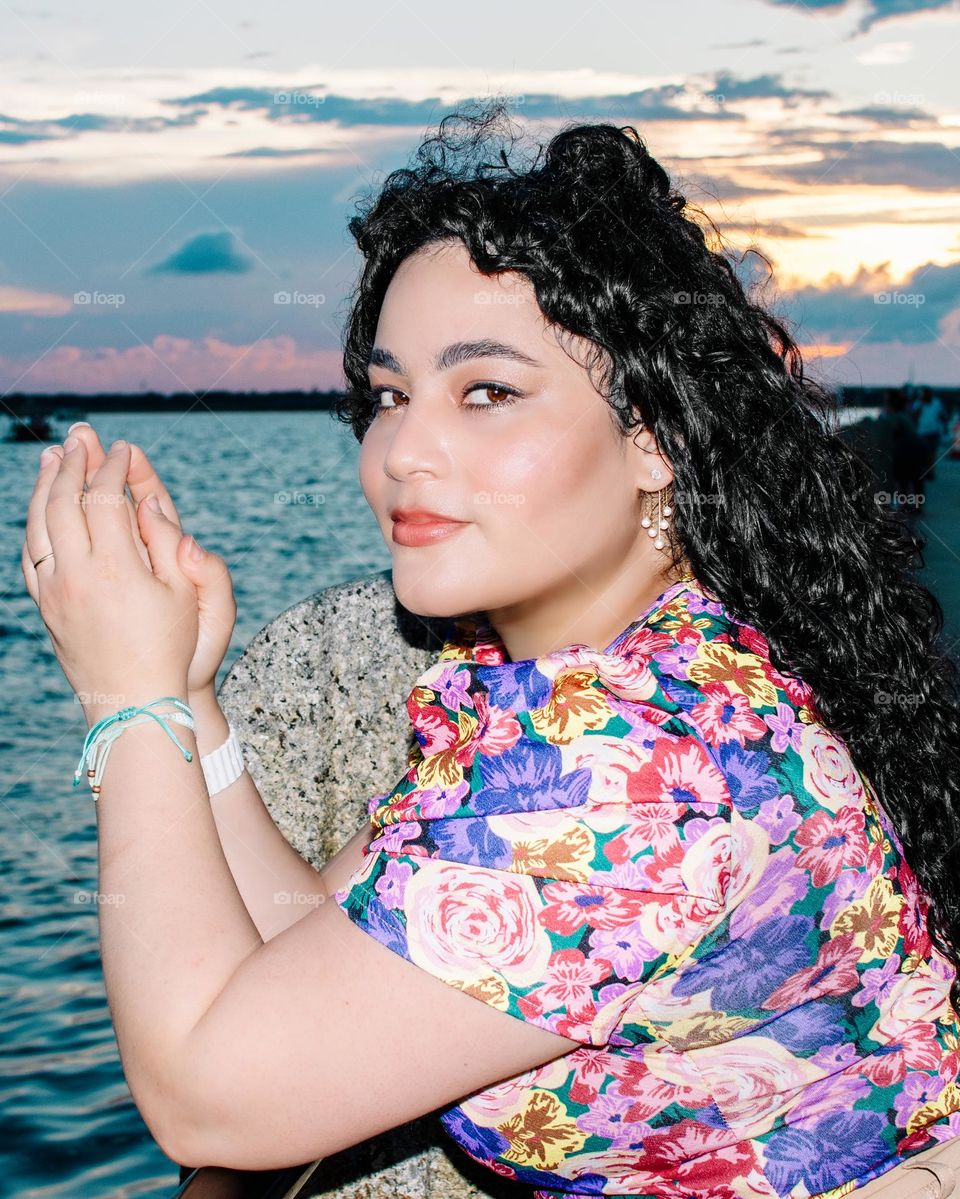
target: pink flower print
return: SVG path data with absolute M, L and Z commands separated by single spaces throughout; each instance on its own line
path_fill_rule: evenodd
M 871 968 L 864 971 L 861 977 L 861 989 L 852 996 L 852 1003 L 856 1006 L 862 1007 L 872 1003 L 882 1006 L 898 976 L 901 962 L 900 956 L 895 954 L 880 967 Z
M 544 885 L 542 892 L 543 906 L 539 914 L 540 921 L 547 930 L 569 936 L 585 927 L 619 930 L 636 922 L 642 914 L 646 900 L 642 895 L 629 896 L 607 885 L 599 886 L 568 881 L 556 881 Z
M 415 821 L 402 821 L 385 826 L 381 834 L 368 844 L 368 851 L 382 850 L 389 854 L 394 855 L 406 853 L 415 853 L 419 847 L 423 853 L 422 847 L 405 846 L 403 842 L 415 840 L 421 834 L 421 825 Z
M 824 995 L 840 995 L 858 989 L 859 980 L 856 965 L 859 960 L 860 950 L 853 942 L 853 934 L 848 932 L 826 941 L 820 948 L 816 963 L 798 971 L 772 992 L 762 1005 L 766 1010 L 785 1010 Z
M 613 1073 L 614 1063 L 618 1058 L 605 1047 L 596 1047 L 585 1045 L 574 1051 L 566 1058 L 570 1066 L 570 1099 L 575 1103 L 588 1106 L 595 1100 L 607 1076 Z
M 811 871 L 811 880 L 814 887 L 821 887 L 836 879 L 844 865 L 862 865 L 866 862 L 868 846 L 864 829 L 865 823 L 863 810 L 853 805 L 845 805 L 834 815 L 822 809 L 817 811 L 802 824 L 795 836 L 795 843 L 803 847 L 798 855 L 797 866 Z
M 888 1042 L 862 1061 L 860 1068 L 862 1074 L 878 1085 L 886 1087 L 902 1081 L 906 1076 L 908 1067 L 916 1067 L 922 1070 L 936 1070 L 942 1051 L 936 1039 L 935 1029 L 931 1021 L 917 1021 L 903 1028 L 896 1038 Z
M 602 958 L 587 958 L 579 949 L 563 949 L 552 954 L 547 967 L 545 984 L 534 989 L 525 999 L 529 1000 L 535 998 L 541 1013 L 563 1008 L 576 1015 L 585 1007 L 593 1007 L 593 986 L 610 977 L 611 971 L 610 963 Z
M 758 813 L 755 818 L 756 822 L 767 831 L 772 845 L 780 845 L 786 841 L 788 836 L 801 824 L 801 818 L 794 806 L 794 796 L 788 792 L 761 803 Z
M 474 702 L 477 722 L 466 748 L 489 755 L 499 755 L 513 747 L 522 735 L 522 728 L 514 712 L 508 709 L 503 709 L 490 705 L 487 693 L 481 692 L 474 697 Z M 472 761 L 473 755 L 471 752 L 467 761 Z
M 703 685 L 704 700 L 694 705 L 690 714 L 710 744 L 717 746 L 733 741 L 743 746 L 747 741 L 756 741 L 766 733 L 765 721 L 752 709 L 748 697 L 741 692 L 733 693 L 725 684 L 715 683 Z
M 407 863 L 390 860 L 381 876 L 375 883 L 375 888 L 379 894 L 384 907 L 392 909 L 402 908 L 404 903 L 404 892 L 406 885 L 413 873 L 413 868 Z
M 799 752 L 803 726 L 796 718 L 795 710 L 789 705 L 778 701 L 775 713 L 767 714 L 763 719 L 773 734 L 770 744 L 772 750 L 779 753 L 785 752 L 790 747 Z

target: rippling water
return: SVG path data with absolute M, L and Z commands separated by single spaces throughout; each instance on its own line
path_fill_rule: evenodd
M 6 883 L 0 909 L 0 1155 L 0 1193 L 27 1199 L 115 1199 L 168 1196 L 176 1187 L 177 1169 L 155 1144 L 130 1098 L 111 1026 L 99 959 L 97 915 L 88 897 L 96 890 L 96 841 L 93 803 L 85 782 L 74 792 L 72 778 L 87 726 L 53 652 L 43 622 L 23 583 L 19 565 L 27 505 L 36 474 L 41 444 L 0 443 L 0 501 L 3 511 L 0 592 L 0 797 L 0 858 Z M 121 436 L 144 447 L 175 500 L 185 528 L 230 564 L 238 606 L 238 624 L 218 682 L 249 640 L 280 612 L 315 591 L 390 565 L 390 556 L 356 478 L 358 448 L 350 430 L 325 413 L 202 413 L 89 417 L 105 445 Z M 68 421 L 53 430 L 62 441 Z

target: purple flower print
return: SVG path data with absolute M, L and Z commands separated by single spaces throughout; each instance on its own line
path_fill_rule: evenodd
M 429 820 L 440 818 L 450 815 L 460 807 L 470 792 L 469 782 L 464 779 L 455 786 L 448 788 L 441 787 L 425 788 L 417 796 L 417 805 L 423 817 Z
M 792 914 L 767 920 L 747 934 L 725 944 L 687 967 L 673 988 L 675 995 L 688 996 L 711 988 L 711 1009 L 731 1012 L 759 1008 L 765 999 L 788 978 L 808 963 L 811 955 L 806 942 L 813 925 L 812 918 Z
M 720 747 L 720 768 L 725 775 L 732 802 L 738 810 L 752 809 L 778 795 L 779 784 L 770 772 L 770 757 L 764 750 L 751 749 L 732 741 Z
M 413 867 L 408 863 L 389 860 L 382 874 L 375 884 L 375 888 L 378 893 L 385 908 L 394 909 L 403 907 L 405 885 L 413 875 Z
M 945 1081 L 937 1074 L 916 1071 L 907 1073 L 901 1085 L 901 1089 L 894 1100 L 894 1108 L 896 1112 L 898 1125 L 905 1128 L 911 1115 L 925 1104 L 936 1099 L 945 1086 Z
M 774 1022 L 768 1023 L 764 1029 L 765 1034 L 782 1043 L 793 1053 L 804 1056 L 823 1044 L 834 1044 L 846 1036 L 852 1034 L 843 1022 L 843 1006 L 826 999 L 802 1004 L 779 1015 Z
M 755 926 L 768 918 L 785 914 L 808 892 L 808 881 L 803 872 L 795 867 L 796 853 L 788 847 L 783 847 L 771 855 L 758 883 L 748 897 L 738 905 L 731 918 L 730 931 L 732 937 L 739 938 Z
M 688 819 L 683 825 L 683 838 L 687 846 L 691 844 L 715 826 L 730 824 L 725 818 L 706 819 L 699 817 Z M 715 809 L 715 805 L 711 804 L 710 807 Z M 700 810 L 703 810 L 703 805 L 700 805 Z
M 649 1127 L 625 1121 L 626 1114 L 635 1102 L 630 1097 L 607 1093 L 599 1096 L 592 1100 L 587 1111 L 576 1119 L 576 1126 L 583 1131 L 606 1139 L 618 1146 L 628 1146 L 644 1126 L 649 1132 Z
M 787 838 L 801 823 L 801 816 L 795 811 L 793 795 L 788 792 L 763 802 L 755 819 L 767 832 L 773 845 L 779 845 L 785 842 Z
M 558 746 L 522 737 L 511 749 L 497 756 L 477 755 L 477 762 L 482 781 L 480 792 L 475 797 L 474 812 L 480 816 L 546 810 L 580 806 L 587 801 L 592 772 L 586 768 L 576 769 L 562 775 L 562 757 Z
M 946 1142 L 956 1137 L 960 1137 L 960 1112 L 955 1112 L 950 1115 L 948 1123 L 943 1125 L 932 1126 L 929 1131 L 934 1138 L 939 1142 Z
M 647 964 L 656 960 L 661 956 L 661 952 L 652 946 L 639 932 L 639 920 L 611 929 L 592 928 L 589 939 L 591 958 L 603 958 L 611 963 L 614 974 L 625 979 L 640 979 L 643 975 Z
M 840 872 L 823 904 L 822 925 L 828 928 L 840 911 L 862 897 L 865 893 L 873 877 L 867 869 L 847 868 Z
M 802 736 L 803 724 L 796 719 L 795 711 L 790 705 L 778 701 L 775 713 L 764 715 L 764 720 L 773 733 L 770 743 L 771 750 L 780 753 L 784 752 L 792 746 L 794 750 L 799 751 Z
M 850 1066 L 859 1059 L 855 1043 L 844 1043 L 824 1046 L 811 1056 L 810 1060 L 814 1064 L 834 1073 L 840 1072 Z
M 877 1164 L 889 1158 L 891 1152 L 882 1134 L 887 1122 L 879 1112 L 837 1110 L 829 1113 L 814 1125 L 801 1128 L 793 1125 L 775 1133 L 768 1140 L 765 1151 L 767 1178 L 778 1194 L 786 1195 L 802 1180 L 807 1193 L 814 1195 L 841 1185 L 852 1178 L 858 1178 Z
M 428 835 L 438 849 L 438 855 L 441 859 L 500 869 L 509 869 L 513 860 L 513 851 L 511 846 L 491 830 L 486 819 L 472 817 L 452 818 L 429 822 Z
M 420 836 L 422 826 L 416 821 L 402 821 L 397 823 L 384 826 L 383 830 L 371 843 L 369 848 L 381 850 L 389 854 L 399 854 L 404 852 L 404 842 L 414 840 Z
M 879 1007 L 883 1004 L 898 975 L 901 962 L 900 956 L 895 954 L 880 967 L 871 968 L 864 971 L 861 977 L 861 989 L 852 996 L 852 1004 L 862 1007 L 875 1002 Z
M 457 714 L 462 706 L 472 707 L 472 702 L 468 689 L 472 680 L 472 673 L 463 667 L 462 663 L 452 662 L 438 673 L 429 685 L 431 689 L 437 692 L 438 697 L 448 710 Z
M 845 1109 L 852 1110 L 854 1104 L 872 1092 L 871 1082 L 855 1072 L 845 1073 L 840 1072 L 812 1084 L 805 1091 L 803 1097 L 791 1112 L 791 1123 L 808 1124 L 819 1119 L 827 1113 L 832 1113 Z
M 440 1123 L 448 1134 L 468 1155 L 485 1164 L 502 1153 L 510 1144 L 496 1129 L 478 1125 L 472 1121 L 460 1110 L 453 1108 L 442 1112 L 439 1116 Z
M 653 660 L 662 672 L 680 680 L 688 680 L 689 664 L 695 658 L 698 651 L 698 645 L 691 642 L 683 642 L 661 651 L 653 655 Z

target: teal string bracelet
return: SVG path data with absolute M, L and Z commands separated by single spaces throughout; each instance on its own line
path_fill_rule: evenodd
M 121 735 L 125 728 L 151 720 L 156 720 L 179 749 L 188 763 L 193 760 L 193 753 L 181 744 L 165 722 L 170 720 L 194 730 L 195 724 L 193 714 L 189 706 L 178 698 L 170 696 L 154 700 L 140 707 L 124 707 L 117 712 L 97 722 L 87 733 L 79 762 L 74 773 L 73 786 L 77 786 L 88 758 L 93 762 L 93 768 L 87 767 L 86 772 L 95 802 L 99 794 L 101 779 L 112 744 Z M 153 706 L 162 703 L 171 703 L 175 711 L 160 714 L 150 710 Z

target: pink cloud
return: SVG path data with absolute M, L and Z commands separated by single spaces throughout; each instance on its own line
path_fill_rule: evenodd
M 156 391 L 166 393 L 210 389 L 263 391 L 294 389 L 326 389 L 343 387 L 342 356 L 340 349 L 303 349 L 290 336 L 282 335 L 245 345 L 232 344 L 211 336 L 193 340 L 160 334 L 147 343 L 127 348 L 59 346 L 42 355 L 0 355 L 0 385 L 7 391 L 42 394 L 64 391 L 75 393 Z

